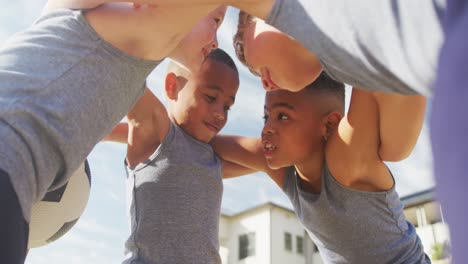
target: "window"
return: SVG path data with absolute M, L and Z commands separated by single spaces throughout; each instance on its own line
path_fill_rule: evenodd
M 239 236 L 239 260 L 255 255 L 255 233 L 247 233 L 249 234 L 244 234 Z
M 296 236 L 296 241 L 297 253 L 301 255 L 305 254 L 304 253 L 303 242 L 303 237 L 301 236 Z
M 291 233 L 287 232 L 285 232 L 284 235 L 284 242 L 285 250 L 290 251 L 292 251 L 292 237 Z

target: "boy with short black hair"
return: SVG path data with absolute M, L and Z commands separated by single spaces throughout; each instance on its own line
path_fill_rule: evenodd
M 165 91 L 168 101 L 167 110 L 148 88 L 145 94 L 127 115 L 128 123 L 121 123 L 106 139 L 128 144 L 126 162 L 128 175 L 127 184 L 131 222 L 131 233 L 126 243 L 126 263 L 198 263 L 202 264 L 213 263 L 220 264 L 218 237 L 220 208 L 223 189 L 222 178 L 247 174 L 253 170 L 220 160 L 208 143 L 226 125 L 229 109 L 234 103 L 239 83 L 239 78 L 236 67 L 230 56 L 219 48 L 209 54 L 199 70 L 191 73 L 176 64 L 171 64 L 165 80 Z
M 397 142 L 395 146 L 401 153 L 410 151 L 415 144 L 413 137 L 418 135 L 422 126 L 425 109 L 425 98 L 420 96 L 403 96 L 390 94 L 372 93 L 354 88 L 349 109 L 344 118 L 344 85 L 333 80 L 323 72 L 316 81 L 299 92 L 280 90 L 266 92 L 265 109 L 265 123 L 262 133 L 261 139 L 235 136 L 217 136 L 212 143 L 216 152 L 224 159 L 255 170 L 265 171 L 288 196 L 299 219 L 318 248 L 325 262 L 341 264 L 362 263 L 430 263 L 415 229 L 405 218 L 402 204 L 395 189 L 394 178 L 384 163 L 388 146 L 380 144 L 386 135 L 378 128 L 386 126 L 388 115 L 378 110 L 382 101 L 382 97 L 386 97 L 385 102 L 391 101 L 399 106 L 405 114 L 413 118 L 414 126 L 397 128 L 408 135 L 406 142 Z M 392 158 L 404 159 L 404 155 Z

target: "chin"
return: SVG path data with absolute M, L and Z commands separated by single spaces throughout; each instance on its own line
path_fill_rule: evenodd
M 271 160 L 267 160 L 267 164 L 270 169 L 275 169 L 273 170 L 279 169 L 283 167 L 287 167 L 284 165 L 280 164 L 277 162 Z

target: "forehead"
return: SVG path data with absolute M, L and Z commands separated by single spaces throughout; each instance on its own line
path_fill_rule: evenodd
M 265 107 L 267 110 L 271 110 L 278 106 L 284 105 L 288 105 L 292 107 L 296 110 L 310 110 L 310 108 L 314 108 L 315 103 L 313 98 L 308 93 L 303 90 L 298 92 L 292 92 L 285 90 L 274 90 L 272 91 L 266 92 L 265 101 Z

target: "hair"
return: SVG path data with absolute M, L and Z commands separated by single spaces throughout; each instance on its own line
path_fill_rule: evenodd
M 245 58 L 244 47 L 244 33 L 247 27 L 252 24 L 256 23 L 256 17 L 253 16 L 243 11 L 239 12 L 238 20 L 238 24 L 237 31 L 234 36 L 233 38 L 233 42 L 235 53 L 238 59 L 242 64 L 248 68 L 251 73 L 257 76 L 259 76 L 259 74 L 252 69 L 247 62 Z
M 205 61 L 210 60 L 215 62 L 219 62 L 226 65 L 232 69 L 238 74 L 238 70 L 234 61 L 228 53 L 227 53 L 223 50 L 219 48 L 212 50 L 207 56 L 205 59 Z
M 218 62 L 226 65 L 235 71 L 235 72 L 238 76 L 238 70 L 235 63 L 228 53 L 227 53 L 223 50 L 219 48 L 212 50 L 205 58 L 203 62 L 204 63 L 209 60 L 216 62 Z M 188 68 L 181 64 L 173 60 L 170 60 L 169 65 L 168 63 L 167 73 L 172 72 L 179 76 L 186 78 L 190 75 L 190 71 Z
M 318 96 L 322 99 L 324 98 L 331 99 L 324 102 L 325 107 L 327 112 L 332 111 L 338 111 L 342 114 L 344 114 L 345 102 L 345 86 L 344 84 L 333 79 L 324 71 L 323 71 L 316 80 L 304 88 L 305 91 L 314 96 Z

